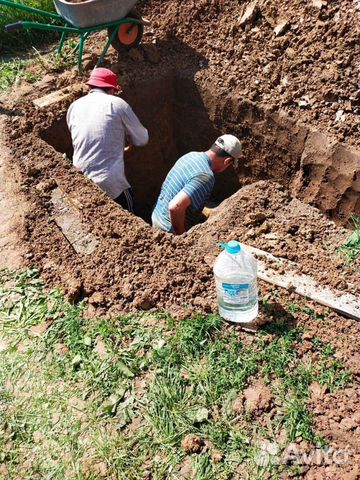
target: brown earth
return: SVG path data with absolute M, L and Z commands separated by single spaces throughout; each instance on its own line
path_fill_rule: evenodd
M 181 446 L 184 451 L 188 453 L 197 453 L 201 451 L 204 445 L 204 443 L 202 439 L 198 436 L 194 434 L 188 434 L 182 439 Z
M 23 214 L 26 208 L 26 202 L 25 198 L 21 198 L 21 194 L 19 190 L 19 180 L 15 171 L 11 167 L 11 158 L 8 149 L 5 148 L 3 131 L 5 114 L 0 105 L 0 269 L 18 269 L 24 266 L 24 248 L 19 239 L 18 230 L 21 226 L 23 219 Z
M 149 130 L 151 139 L 149 146 L 133 153 L 126 160 L 126 167 L 137 198 L 139 218 L 122 210 L 81 174 L 73 169 L 64 154 L 71 158 L 71 144 L 64 120 L 67 107 L 80 93 L 71 88 L 84 79 L 74 70 L 61 74 L 52 73 L 33 87 L 24 87 L 23 94 L 11 95 L 2 105 L 7 117 L 6 142 L 19 175 L 21 191 L 27 200 L 25 222 L 19 231 L 29 265 L 37 267 L 49 286 L 62 286 L 72 301 L 84 298 L 89 300 L 88 314 L 111 314 L 163 308 L 176 317 L 216 311 L 212 266 L 218 251 L 217 242 L 237 239 L 295 262 L 300 271 L 343 292 L 358 293 L 358 280 L 355 267 L 347 264 L 337 250 L 351 233 L 344 227 L 353 213 L 359 211 L 359 172 L 357 138 L 359 94 L 356 69 L 358 62 L 357 28 L 355 6 L 350 0 L 331 2 L 316 0 L 307 3 L 293 0 L 273 2 L 197 1 L 139 1 L 139 8 L 154 22 L 146 32 L 142 46 L 119 59 L 114 52 L 108 55 L 106 64 L 119 74 L 125 96 Z M 178 238 L 155 230 L 146 223 L 164 177 L 179 155 L 187 151 L 205 149 L 219 133 L 226 132 L 238 134 L 244 142 L 244 153 L 237 169 L 218 177 L 212 201 L 215 206 L 225 200 L 212 214 L 208 221 Z M 273 315 L 261 306 L 258 323 L 280 320 L 305 327 L 309 339 L 315 337 L 332 344 L 345 364 L 356 373 L 350 390 L 335 394 L 313 391 L 324 398 L 315 400 L 318 429 L 328 436 L 328 431 L 340 433 L 335 440 L 342 449 L 356 438 L 354 401 L 358 399 L 358 353 L 356 344 L 358 324 L 283 290 L 279 297 L 270 285 L 260 282 L 260 295 L 272 307 Z M 55 191 L 64 197 L 81 222 L 81 229 L 95 240 L 92 253 L 78 251 L 60 228 L 53 195 Z M 31 101 L 57 88 L 67 88 L 71 97 L 42 109 L 33 107 Z M 105 35 L 99 33 L 88 47 L 90 53 L 85 60 L 87 75 Z M 303 475 L 307 478 L 332 478 L 328 468 L 313 466 Z M 311 307 L 322 321 L 302 311 L 293 316 L 288 313 L 289 303 Z M 353 463 L 343 466 L 338 478 L 352 478 Z M 302 355 L 316 355 L 311 346 L 304 342 Z M 340 413 L 333 417 L 333 411 L 339 406 Z M 249 334 L 239 333 L 249 342 Z
M 269 411 L 272 399 L 272 394 L 270 389 L 265 385 L 259 382 L 249 387 L 244 391 L 245 403 L 245 409 L 249 414 L 253 414 L 256 412 Z
M 350 0 L 335 1 L 313 0 L 306 2 L 299 0 L 256 1 L 212 0 L 191 1 L 163 0 L 148 0 L 139 3 L 139 9 L 152 19 L 151 39 L 161 44 L 166 39 L 175 39 L 189 45 L 202 57 L 200 77 L 207 86 L 215 87 L 219 97 L 225 95 L 242 96 L 274 111 L 282 110 L 294 118 L 298 118 L 341 141 L 358 145 L 359 89 L 357 71 L 359 60 L 359 44 L 358 39 L 359 27 L 356 4 Z

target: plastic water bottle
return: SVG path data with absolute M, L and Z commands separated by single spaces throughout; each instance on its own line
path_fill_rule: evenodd
M 258 313 L 257 263 L 255 258 L 237 241 L 231 241 L 226 244 L 220 244 L 225 250 L 220 253 L 215 262 L 214 271 L 219 309 L 220 316 L 232 322 L 241 323 L 248 323 L 255 319 Z

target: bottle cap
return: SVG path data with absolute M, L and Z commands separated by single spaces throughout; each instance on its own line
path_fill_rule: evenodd
M 226 244 L 222 243 L 218 244 L 225 249 L 227 253 L 234 254 L 236 254 L 240 252 L 241 251 L 241 247 L 239 242 L 235 241 L 231 241 Z

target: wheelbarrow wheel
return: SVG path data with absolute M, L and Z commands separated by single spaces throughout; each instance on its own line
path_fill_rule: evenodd
M 108 34 L 109 38 L 113 33 L 115 29 L 116 31 L 113 41 L 111 43 L 114 49 L 121 53 L 135 47 L 139 45 L 143 35 L 144 26 L 142 24 L 127 22 L 128 23 L 123 23 L 118 26 L 108 27 Z M 133 12 L 132 12 L 126 17 L 130 18 L 141 19 L 141 16 Z

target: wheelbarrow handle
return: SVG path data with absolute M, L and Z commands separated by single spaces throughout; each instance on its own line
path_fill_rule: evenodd
M 10 24 L 5 26 L 5 29 L 8 31 L 19 29 L 23 28 L 23 26 L 22 22 L 15 22 L 17 23 Z

